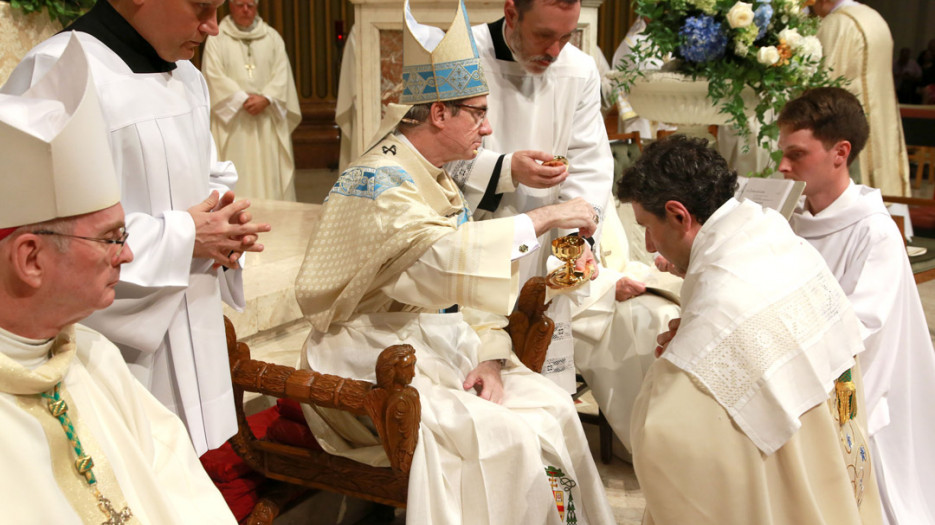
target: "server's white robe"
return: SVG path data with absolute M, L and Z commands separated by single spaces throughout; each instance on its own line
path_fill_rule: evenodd
M 644 524 L 742 525 L 755 524 L 874 524 L 880 522 L 879 495 L 871 472 L 878 465 L 862 439 L 863 411 L 859 368 L 852 357 L 862 350 L 858 321 L 848 300 L 814 248 L 793 234 L 782 215 L 751 202 L 730 199 L 707 220 L 694 239 L 682 292 L 682 322 L 664 355 L 650 367 L 633 410 L 632 432 L 634 467 L 647 502 Z M 853 366 L 853 378 L 858 388 L 858 419 L 841 428 L 827 401 L 839 374 Z
M 69 415 L 84 450 L 94 461 L 93 471 L 100 491 L 119 510 L 129 505 L 137 524 L 236 524 L 236 520 L 196 457 L 183 424 L 132 377 L 117 348 L 101 335 L 80 325 L 66 327 L 57 338 L 46 342 L 27 340 L 0 330 L 0 417 L 4 423 L 0 438 L 0 503 L 5 523 L 25 525 L 100 523 L 105 519 L 90 488 L 74 467 L 75 453 L 59 421 L 52 417 L 39 393 L 51 390 L 60 380 Z
M 219 25 L 219 35 L 207 39 L 202 59 L 202 70 L 209 88 L 212 109 L 211 130 L 217 145 L 219 159 L 232 161 L 236 165 L 238 174 L 237 193 L 239 197 L 295 201 L 293 148 L 291 134 L 301 121 L 301 112 L 291 68 L 282 37 L 264 21 L 258 19 L 255 27 L 249 31 L 240 30 L 228 14 Z M 258 115 L 251 115 L 242 107 L 249 94 L 261 94 L 270 101 L 270 105 Z M 245 67 L 248 63 L 254 67 L 250 72 Z
M 209 127 L 208 89 L 201 74 L 189 61 L 178 61 L 176 69 L 168 73 L 134 74 L 119 56 L 94 37 L 78 31 L 77 35 L 86 51 L 102 107 L 118 178 L 134 262 L 123 265 L 114 304 L 84 321 L 119 346 L 134 376 L 186 424 L 198 454 L 221 445 L 237 430 L 222 314 L 221 297 L 234 307 L 243 307 L 242 270 L 212 270 L 212 260 L 193 258 L 195 225 L 187 209 L 207 198 L 211 190 L 228 191 L 236 183 L 236 171 L 231 163 L 218 163 Z M 70 32 L 56 35 L 29 52 L 0 91 L 18 95 L 37 81 L 59 57 L 70 37 Z
M 296 283 L 297 300 L 313 326 L 300 362 L 301 367 L 374 382 L 376 357 L 387 346 L 404 343 L 414 346 L 417 360 L 413 386 L 420 392 L 421 423 L 409 479 L 406 521 L 413 524 L 566 524 L 574 514 L 580 524 L 612 524 L 613 518 L 571 398 L 547 379 L 526 369 L 511 352 L 511 342 L 503 329 L 518 289 L 512 247 L 515 218 L 468 223 L 468 212 L 456 186 L 442 169 L 433 166 L 403 139 L 389 135 L 343 173 L 325 203 L 319 228 L 313 235 Z M 372 464 L 389 465 L 380 443 L 366 427 L 346 413 L 303 407 L 310 426 L 325 450 Z M 501 375 L 505 394 L 502 405 L 486 401 L 461 385 L 469 372 L 484 360 L 508 358 Z M 553 494 L 545 469 L 548 465 L 559 468 L 575 488 Z M 577 511 L 559 516 L 555 499 L 564 498 L 567 510 L 570 495 Z M 460 305 L 459 313 L 435 313 L 453 303 Z
M 792 224 L 796 232 L 819 250 L 850 300 L 862 324 L 862 334 L 866 349 L 861 356 L 868 408 L 868 429 L 886 517 L 890 524 L 935 523 L 935 450 L 930 444 L 935 428 L 935 410 L 930 402 L 935 396 L 935 353 L 908 258 L 898 229 L 884 206 L 879 190 L 853 184 L 830 206 L 816 215 L 800 209 L 793 215 Z
M 490 90 L 488 97 L 488 114 L 494 133 L 484 139 L 484 147 L 475 162 L 456 165 L 454 174 L 477 218 L 503 217 L 583 196 L 601 216 L 595 251 L 602 264 L 598 280 L 591 283 L 588 297 L 578 298 L 578 305 L 569 306 L 576 366 L 591 387 L 596 400 L 619 438 L 627 445 L 630 409 L 644 371 L 640 364 L 653 354 L 656 336 L 678 312 L 677 306 L 658 297 L 639 297 L 620 303 L 615 300 L 615 283 L 622 275 L 643 280 L 646 271 L 630 273 L 625 270 L 629 262 L 626 235 L 621 227 L 612 193 L 613 161 L 600 108 L 600 79 L 593 59 L 572 45 L 565 45 L 556 62 L 540 75 L 528 74 L 518 62 L 499 59 L 489 24 L 474 26 L 473 32 Z M 508 169 L 512 151 L 534 149 L 568 157 L 569 177 L 560 185 L 547 189 L 535 189 L 520 185 L 514 189 Z M 495 212 L 479 210 L 500 154 L 508 154 L 502 162 L 498 190 L 503 195 Z M 521 260 L 520 280 L 546 273 L 547 249 Z M 540 237 L 540 243 L 547 248 L 554 237 L 565 232 L 553 231 Z
M 909 166 L 902 124 L 891 70 L 893 62 L 893 39 L 886 21 L 873 8 L 846 0 L 822 20 L 817 36 L 821 42 L 826 63 L 834 76 L 842 75 L 851 82 L 845 87 L 857 96 L 866 112 L 870 129 L 869 141 L 859 155 L 860 183 L 883 190 L 886 195 L 910 196 Z

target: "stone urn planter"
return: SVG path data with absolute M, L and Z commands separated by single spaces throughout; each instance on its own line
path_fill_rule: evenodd
M 689 77 L 679 73 L 664 71 L 647 71 L 645 76 L 636 80 L 630 90 L 628 99 L 633 108 L 640 117 L 663 122 L 686 125 L 729 125 L 729 115 L 720 113 L 714 103 L 707 97 L 708 83 L 702 80 L 693 80 Z M 746 87 L 742 93 L 745 104 L 745 110 L 748 115 L 753 115 L 758 99 L 752 89 Z
M 38 12 L 27 15 L 18 10 L 14 10 L 9 3 L 0 0 L 0 85 L 6 82 L 9 75 L 24 55 L 33 47 L 40 42 L 50 37 L 63 28 L 59 23 L 50 19 L 46 12 Z

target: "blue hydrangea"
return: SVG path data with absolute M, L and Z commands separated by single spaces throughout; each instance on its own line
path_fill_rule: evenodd
M 754 23 L 758 29 L 758 33 L 756 37 L 756 41 L 762 38 L 766 32 L 769 24 L 774 13 L 772 6 L 766 3 L 759 6 L 754 12 Z
M 728 36 L 722 25 L 712 16 L 706 15 L 688 17 L 679 32 L 682 43 L 679 48 L 681 55 L 687 60 L 693 62 L 704 62 L 717 59 L 724 56 L 728 42 Z

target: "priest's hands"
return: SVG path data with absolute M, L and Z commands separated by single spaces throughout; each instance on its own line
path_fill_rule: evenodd
M 647 290 L 645 284 L 628 277 L 623 277 L 616 282 L 615 299 L 622 302 L 642 294 Z
M 463 384 L 463 389 L 467 391 L 473 388 L 478 392 L 479 397 L 498 404 L 502 403 L 504 393 L 503 386 L 500 374 L 501 368 L 500 360 L 488 360 L 482 362 L 468 374 Z
M 251 115 L 258 115 L 270 105 L 270 101 L 265 96 L 257 94 L 249 94 L 247 99 L 243 102 L 243 108 Z
M 669 343 L 675 336 L 680 325 L 681 318 L 670 319 L 668 326 L 669 330 L 658 335 L 657 340 L 658 345 L 655 350 L 655 355 L 658 359 L 665 351 Z
M 193 257 L 212 259 L 215 267 L 223 266 L 235 269 L 240 268 L 238 259 L 245 251 L 260 252 L 265 247 L 257 242 L 259 233 L 271 231 L 270 225 L 263 223 L 251 223 L 252 217 L 246 210 L 251 204 L 246 200 L 235 201 L 234 192 L 227 192 L 221 197 L 217 191 L 212 191 L 211 195 L 205 200 L 187 210 L 192 217 L 196 231 Z
M 535 161 L 548 162 L 553 160 L 553 156 L 542 151 L 525 150 L 513 152 L 510 166 L 514 185 L 515 186 L 521 183 L 531 188 L 548 188 L 559 184 L 565 180 L 568 174 L 567 166 L 563 164 L 548 166 Z
M 537 236 L 541 235 L 553 228 L 578 229 L 581 237 L 591 237 L 597 229 L 597 220 L 598 216 L 592 206 L 582 198 L 578 197 L 572 200 L 558 204 L 541 207 L 525 213 L 532 220 Z

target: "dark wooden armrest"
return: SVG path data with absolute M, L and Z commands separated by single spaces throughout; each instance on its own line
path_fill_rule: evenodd
M 279 398 L 289 398 L 301 403 L 342 410 L 358 415 L 367 415 L 373 420 L 392 467 L 403 472 L 408 472 L 417 440 L 420 421 L 420 406 L 418 392 L 409 385 L 413 376 L 403 369 L 415 363 L 414 351 L 410 345 L 394 345 L 382 351 L 376 362 L 378 384 L 284 366 L 251 359 L 249 347 L 236 339 L 236 333 L 230 320 L 225 316 L 225 324 L 232 382 L 239 429 L 237 438 L 245 443 L 257 440 L 248 426 L 243 407 L 243 395 L 244 391 L 255 392 Z
M 549 305 L 545 302 L 546 282 L 545 277 L 533 277 L 524 284 L 515 311 L 510 315 L 507 330 L 511 337 L 514 351 L 524 365 L 534 372 L 540 372 L 554 331 L 554 322 L 544 313 Z

